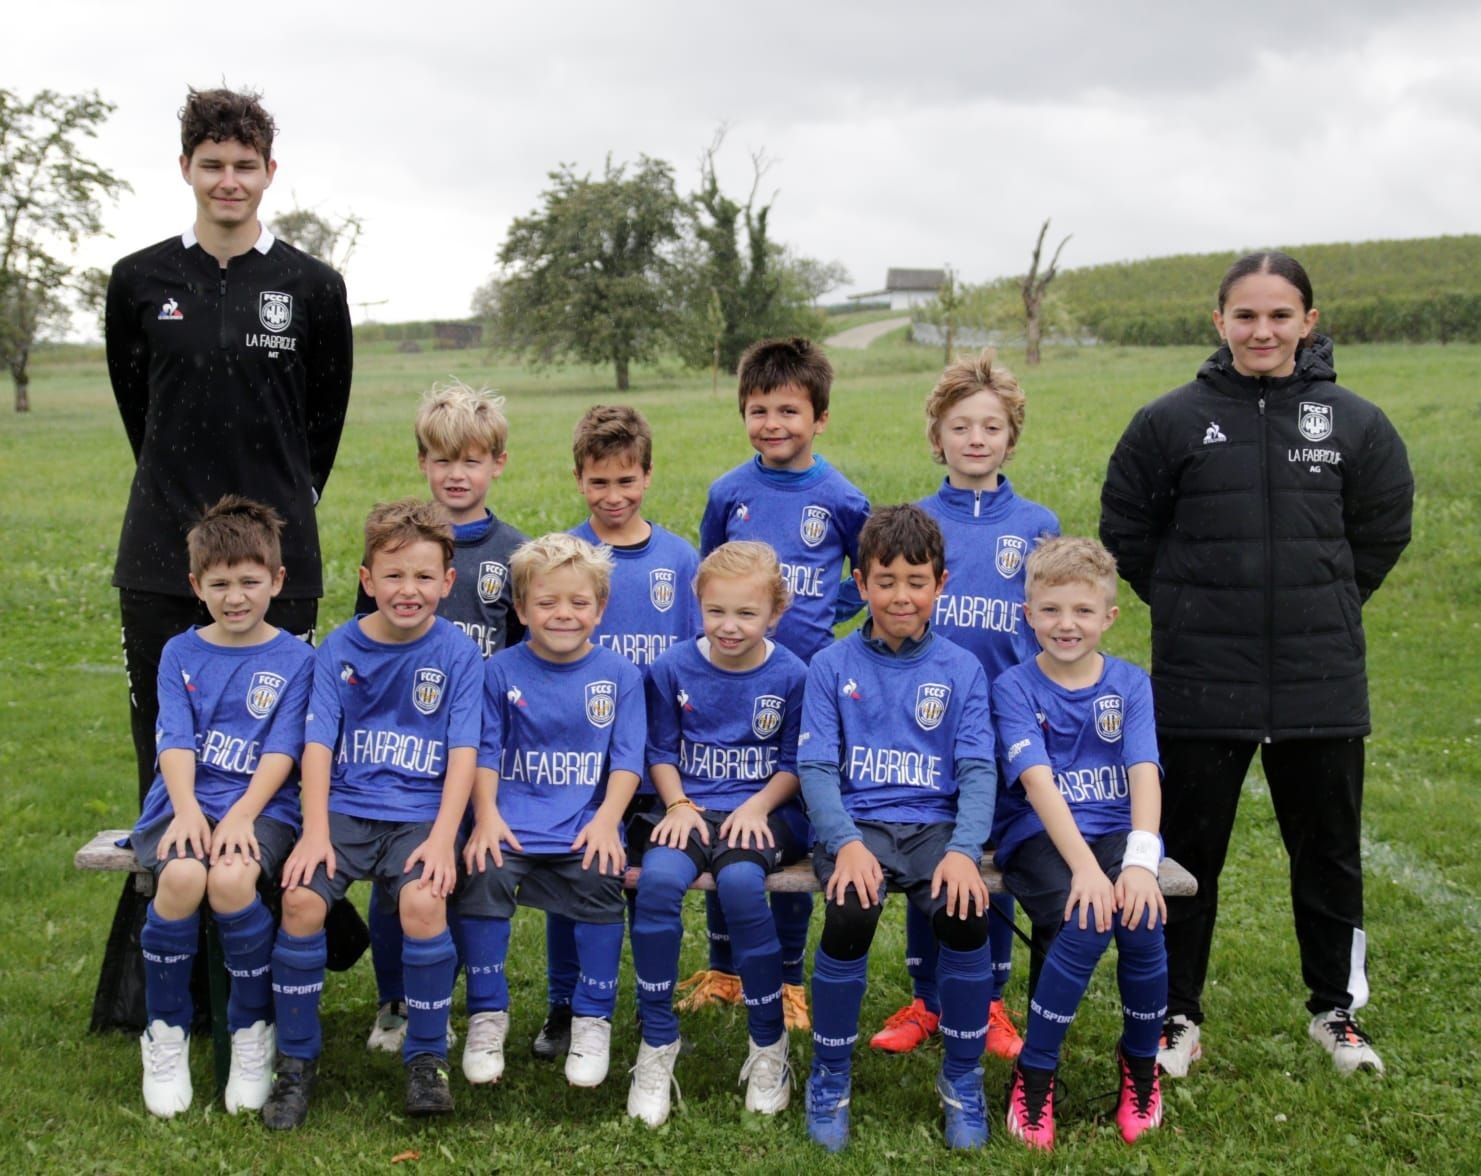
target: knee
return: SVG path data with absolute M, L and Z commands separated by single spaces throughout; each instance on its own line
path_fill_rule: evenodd
M 766 911 L 765 873 L 755 862 L 738 862 L 720 871 L 716 877 L 716 889 L 722 906 L 732 921 L 738 913 L 756 910 Z
M 844 961 L 862 958 L 869 951 L 882 909 L 879 903 L 867 908 L 863 907 L 851 889 L 842 904 L 827 902 L 820 946 L 826 955 L 835 960 Z
M 641 911 L 659 914 L 682 908 L 684 894 L 698 873 L 687 855 L 675 851 L 664 852 L 662 847 L 650 847 L 645 857 L 637 889 L 637 907 Z
M 399 908 L 403 932 L 408 936 L 416 938 L 429 938 L 440 934 L 447 926 L 445 900 L 433 895 L 431 888 L 408 884 L 400 891 Z
M 1092 926 L 1080 929 L 1077 919 L 1073 918 L 1062 926 L 1055 937 L 1051 952 L 1064 958 L 1078 960 L 1093 967 L 1107 948 L 1113 935 L 1113 930 L 1099 931 Z
M 197 859 L 173 859 L 163 868 L 156 882 L 155 909 L 161 918 L 175 920 L 186 917 L 198 908 L 206 891 L 207 875 L 205 865 Z
M 323 928 L 327 910 L 326 901 L 315 892 L 306 887 L 298 886 L 284 892 L 282 904 L 282 929 L 295 937 L 317 934 Z
M 251 858 L 244 858 L 222 863 L 211 869 L 206 879 L 206 887 L 211 907 L 215 911 L 228 914 L 241 910 L 250 904 L 255 894 L 256 882 L 261 870 Z
M 966 919 L 953 917 L 943 909 L 936 912 L 932 920 L 932 927 L 939 942 L 950 950 L 958 952 L 975 951 L 987 945 L 988 921 L 986 913 L 971 912 Z

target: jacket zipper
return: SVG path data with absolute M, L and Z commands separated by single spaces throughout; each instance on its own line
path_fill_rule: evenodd
M 1264 591 L 1265 618 L 1264 625 L 1264 660 L 1266 711 L 1265 732 L 1261 741 L 1270 744 L 1274 727 L 1273 702 L 1273 677 L 1274 575 L 1272 557 L 1272 545 L 1271 496 L 1269 482 L 1268 433 L 1268 418 L 1266 414 L 1265 379 L 1260 379 L 1261 391 L 1257 404 L 1260 423 L 1259 469 L 1263 511 L 1263 528 L 1262 539 L 1265 582 Z
M 973 518 L 980 518 L 981 496 L 982 492 L 980 489 L 974 491 L 974 503 Z
M 227 327 L 227 267 L 220 267 L 219 280 L 219 325 L 218 346 L 223 350 L 229 349 L 230 343 Z

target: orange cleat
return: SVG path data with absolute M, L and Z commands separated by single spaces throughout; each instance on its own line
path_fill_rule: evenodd
M 803 985 L 783 984 L 782 997 L 785 1026 L 787 1030 L 810 1031 L 812 1026 L 807 999 L 807 992 Z
M 871 1048 L 888 1052 L 900 1054 L 912 1052 L 938 1031 L 940 1022 L 940 1015 L 929 1011 L 921 999 L 917 998 L 910 1004 L 899 1009 L 887 1019 L 882 1029 L 872 1036 L 869 1043 Z
M 693 1012 L 713 1004 L 722 1004 L 740 1005 L 743 999 L 740 978 L 734 974 L 702 969 L 677 985 L 677 991 L 692 990 L 676 1002 L 675 1009 L 680 1012 Z
M 1016 1059 L 1023 1048 L 1023 1040 L 1001 999 L 990 1002 L 986 1046 L 986 1051 L 994 1056 L 1008 1060 Z

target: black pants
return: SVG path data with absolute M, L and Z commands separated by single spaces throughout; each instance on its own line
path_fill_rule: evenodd
M 155 729 L 158 717 L 157 677 L 161 653 L 168 640 L 194 625 L 210 624 L 211 618 L 203 603 L 193 596 L 176 596 L 120 589 L 123 650 L 130 697 L 130 724 L 136 759 L 139 808 L 152 783 L 156 756 Z M 136 891 L 132 876 L 125 879 L 110 932 L 93 1004 L 91 1030 L 141 1032 L 145 1027 L 143 968 L 138 941 L 150 901 Z M 290 633 L 312 640 L 318 605 L 317 599 L 287 599 L 274 599 L 266 620 Z M 193 980 L 198 1016 L 209 1013 L 204 977 L 205 951 L 198 953 L 197 977 Z
M 1183 864 L 1197 880 L 1198 892 L 1194 897 L 1169 899 L 1166 937 L 1169 971 L 1169 1015 L 1181 1014 L 1200 1024 L 1204 1018 L 1201 1005 L 1218 905 L 1218 881 L 1225 861 L 1243 781 L 1257 745 L 1290 866 L 1292 907 L 1310 1013 L 1357 1008 L 1367 1002 L 1360 837 L 1360 820 L 1364 767 L 1364 743 L 1361 738 L 1315 739 L 1263 744 L 1239 740 L 1187 739 L 1163 734 L 1159 740 L 1164 772 L 1162 830 L 1167 854 Z

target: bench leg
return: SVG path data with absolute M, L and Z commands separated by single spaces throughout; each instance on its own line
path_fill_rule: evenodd
M 230 992 L 230 985 L 218 930 L 214 919 L 207 916 L 205 932 L 207 944 L 214 1066 L 217 1097 L 223 1095 L 227 1084 L 230 1062 L 231 1045 L 227 1011 Z

